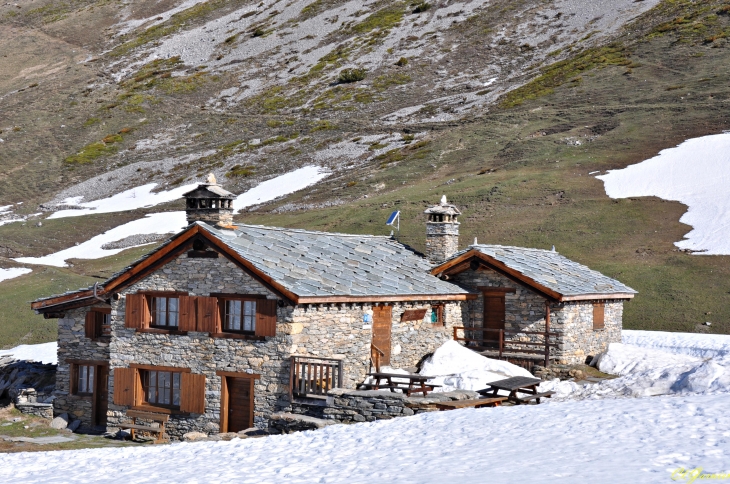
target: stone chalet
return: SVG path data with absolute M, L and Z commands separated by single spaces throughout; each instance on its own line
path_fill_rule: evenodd
M 476 244 L 458 253 L 458 209 L 445 201 L 427 210 L 428 259 L 390 237 L 328 233 L 232 223 L 232 195 L 212 180 L 185 195 L 189 226 L 136 262 L 97 286 L 32 302 L 32 309 L 48 318 L 58 318 L 58 366 L 54 405 L 56 413 L 70 412 L 82 420 L 82 429 L 115 428 L 127 421 L 129 409 L 169 415 L 166 431 L 174 439 L 194 430 L 210 434 L 267 426 L 271 414 L 289 410 L 294 403 L 321 401 L 332 388 L 355 389 L 375 363 L 411 369 L 448 339 L 457 338 L 479 352 L 520 362 L 581 362 L 620 338 L 622 303 L 635 295 L 632 289 L 550 251 Z

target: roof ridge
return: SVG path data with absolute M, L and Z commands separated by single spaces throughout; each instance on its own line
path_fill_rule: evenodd
M 494 244 L 473 244 L 469 246 L 469 248 L 490 247 L 494 247 L 512 249 L 517 249 L 523 251 L 528 251 L 545 252 L 553 254 L 559 254 L 559 252 L 547 249 L 543 249 L 535 248 L 514 246 Z
M 351 234 L 335 232 L 316 231 L 312 230 L 294 228 L 280 227 L 276 227 L 264 225 L 244 224 L 233 222 L 238 227 L 237 232 L 242 227 L 249 227 L 253 228 L 273 231 L 292 232 L 318 235 L 337 236 L 350 237 L 369 238 L 384 239 L 396 241 L 395 239 L 388 235 L 356 234 Z M 219 229 L 204 222 L 199 221 L 194 223 L 202 224 L 219 232 Z

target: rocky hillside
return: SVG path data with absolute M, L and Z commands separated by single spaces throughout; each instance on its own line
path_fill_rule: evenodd
M 632 327 L 692 330 L 706 320 L 715 321 L 712 331 L 730 331 L 726 278 L 730 269 L 727 258 L 689 255 L 672 246 L 691 229 L 677 221 L 687 207 L 653 198 L 610 200 L 592 174 L 638 162 L 690 138 L 728 129 L 727 36 L 730 31 L 730 6 L 723 1 L 619 0 L 608 2 L 514 0 L 425 2 L 318 0 L 218 1 L 30 0 L 0 5 L 0 220 L 25 219 L 0 226 L 0 267 L 18 266 L 12 258 L 43 255 L 64 249 L 152 211 L 143 207 L 130 212 L 48 220 L 49 213 L 154 182 L 163 191 L 199 181 L 210 171 L 230 190 L 239 194 L 269 179 L 305 166 L 317 166 L 331 175 L 313 186 L 280 199 L 248 208 L 237 219 L 251 222 L 355 232 L 389 233 L 383 222 L 392 209 L 402 210 L 402 239 L 417 248 L 424 247 L 422 209 L 445 194 L 464 209 L 462 245 L 472 241 L 550 247 L 634 286 L 641 294 L 628 308 L 627 323 Z M 141 252 L 133 248 L 109 260 L 73 261 L 71 269 L 44 269 L 2 284 L 7 299 L 27 298 L 106 275 Z M 32 325 L 32 316 L 13 311 L 13 338 L 49 338 Z M 181 209 L 169 201 L 153 211 Z

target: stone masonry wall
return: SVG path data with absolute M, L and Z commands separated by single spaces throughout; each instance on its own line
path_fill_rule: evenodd
M 584 363 L 587 356 L 597 354 L 606 349 L 608 343 L 621 341 L 622 316 L 623 301 L 606 301 L 605 306 L 605 329 L 593 330 L 593 300 L 581 302 L 551 303 L 550 331 L 559 333 L 557 349 L 551 349 L 551 353 L 559 364 L 573 364 Z M 451 280 L 462 287 L 474 290 L 482 286 L 515 288 L 517 292 L 505 294 L 505 329 L 531 331 L 545 331 L 545 298 L 527 288 L 488 268 L 481 267 L 476 271 L 469 269 L 457 275 Z M 478 299 L 462 302 L 462 310 L 465 327 L 482 327 L 484 298 L 480 295 Z M 537 335 L 529 336 L 525 334 L 520 340 L 539 340 Z M 477 339 L 482 332 L 474 332 Z
M 92 308 L 81 308 L 66 311 L 64 318 L 58 319 L 58 362 L 56 376 L 55 398 L 53 402 L 55 414 L 68 413 L 81 421 L 81 431 L 92 428 L 92 397 L 71 395 L 71 365 L 67 360 L 72 359 L 98 361 L 109 361 L 109 339 L 101 339 L 97 341 L 93 341 L 85 336 L 85 315 Z M 94 306 L 109 308 L 100 304 Z
M 458 251 L 459 229 L 459 223 L 453 222 L 427 222 L 426 227 L 426 255 L 430 262 L 434 264 L 440 264 L 449 258 Z

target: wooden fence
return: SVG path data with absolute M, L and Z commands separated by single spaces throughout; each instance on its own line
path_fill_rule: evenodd
M 343 384 L 343 360 L 339 359 L 298 356 L 291 356 L 290 381 L 290 395 L 293 396 L 321 397 L 326 396 L 327 392 L 334 388 L 341 388 Z
M 551 332 L 528 331 L 464 327 L 453 327 L 453 336 L 455 341 L 464 341 L 468 343 L 475 343 L 475 347 L 480 349 L 496 351 L 500 359 L 507 357 L 529 354 L 544 355 L 544 361 L 545 367 L 549 366 L 550 348 L 559 346 L 555 340 L 559 333 Z M 532 336 L 537 335 L 539 341 L 520 341 L 514 337 Z M 481 338 L 469 337 L 467 335 L 475 336 L 474 333 L 481 333 Z M 457 336 L 459 329 L 464 331 L 464 337 Z M 495 337 L 491 338 L 484 337 L 487 332 Z M 551 341 L 550 337 L 555 338 Z

